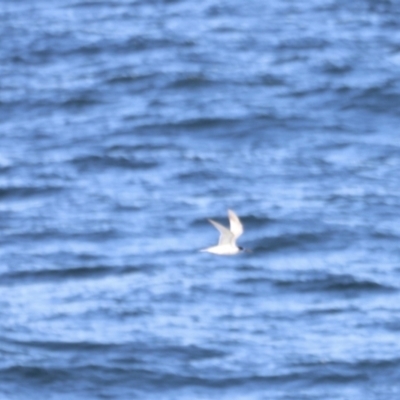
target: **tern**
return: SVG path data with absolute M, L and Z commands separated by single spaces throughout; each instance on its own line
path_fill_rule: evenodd
M 233 255 L 245 250 L 243 248 L 236 245 L 237 238 L 241 236 L 243 232 L 243 227 L 241 222 L 233 210 L 228 210 L 228 216 L 230 224 L 230 229 L 209 218 L 209 221 L 220 233 L 219 241 L 217 246 L 213 246 L 199 251 L 203 252 L 207 252 L 219 255 Z

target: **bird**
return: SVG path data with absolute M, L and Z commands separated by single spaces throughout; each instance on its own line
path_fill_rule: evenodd
M 211 219 L 207 220 L 220 232 L 220 235 L 218 245 L 203 249 L 199 251 L 206 252 L 219 255 L 234 255 L 244 250 L 244 248 L 236 245 L 237 238 L 241 236 L 243 232 L 243 226 L 240 220 L 233 210 L 228 209 L 228 216 L 230 224 L 230 229 Z

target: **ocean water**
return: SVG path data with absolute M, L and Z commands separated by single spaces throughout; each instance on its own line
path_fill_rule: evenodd
M 400 4 L 393 0 L 227 1 L 77 0 L 43 1 L 3 0 L 0 5 L 0 400 L 79 400 L 83 399 L 204 400 L 396 400 L 400 397 Z M 227 224 L 226 209 L 235 209 L 246 229 L 238 243 L 254 251 L 233 257 L 217 257 L 197 250 L 215 244 L 219 233 L 206 221 L 208 217 Z

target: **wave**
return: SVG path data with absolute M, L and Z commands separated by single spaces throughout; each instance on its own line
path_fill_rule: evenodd
M 387 82 L 383 82 L 378 85 L 371 85 L 364 88 L 345 85 L 335 88 L 333 88 L 342 98 L 339 104 L 342 110 L 365 110 L 377 113 L 392 114 L 398 116 L 399 112 L 397 105 L 400 101 L 400 92 L 394 88 L 395 83 L 388 80 Z
M 33 186 L 28 185 L 24 186 L 17 186 L 19 187 L 14 186 L 4 187 L 0 188 L 0 199 L 6 199 L 11 198 L 9 199 L 23 198 L 35 196 L 40 195 L 38 196 L 45 195 L 52 195 L 60 192 L 64 190 L 64 186 L 55 185 L 51 185 Z
M 68 387 L 68 394 L 74 393 L 79 398 L 104 398 L 121 398 L 121 393 L 125 393 L 122 397 L 137 398 L 159 397 L 161 390 L 164 398 L 181 398 L 176 390 L 185 389 L 186 394 L 185 398 L 198 398 L 201 392 L 208 394 L 204 398 L 214 397 L 215 393 L 207 390 L 221 390 L 229 394 L 228 390 L 232 390 L 232 398 L 248 398 L 249 394 L 276 393 L 273 398 L 281 399 L 296 398 L 304 398 L 304 394 L 311 390 L 313 394 L 306 398 L 339 398 L 345 384 L 362 384 L 368 383 L 374 387 L 374 383 L 390 375 L 392 385 L 398 377 L 400 363 L 398 359 L 351 362 L 329 362 L 301 363 L 294 367 L 285 367 L 281 373 L 278 368 L 271 372 L 253 371 L 230 372 L 218 367 L 207 371 L 198 370 L 190 364 L 184 369 L 178 368 L 184 360 L 174 359 L 173 364 L 170 357 L 168 367 L 162 360 L 155 366 L 143 364 L 136 357 L 132 357 L 125 363 L 119 361 L 118 366 L 105 362 L 100 364 L 88 357 L 85 363 L 81 364 L 82 356 L 76 358 L 76 365 L 32 366 L 16 366 L 0 369 L 4 382 L 14 382 L 19 385 L 24 382 L 23 387 L 43 393 L 43 384 L 57 391 L 58 395 L 64 393 L 63 388 Z M 326 385 L 335 385 L 329 389 L 329 393 L 339 396 L 331 397 L 326 395 L 327 391 Z M 288 394 L 293 392 L 294 385 L 300 392 L 294 397 Z M 394 398 L 389 395 L 384 398 Z
M 258 253 L 267 252 L 278 251 L 283 249 L 292 248 L 303 248 L 306 246 L 314 246 L 319 243 L 326 241 L 329 234 L 326 233 L 324 234 L 320 232 L 300 232 L 298 233 L 286 234 L 274 237 L 269 237 L 263 240 L 261 244 L 256 244 L 253 251 Z M 259 243 L 262 241 L 258 240 L 257 242 Z
M 371 374 L 382 376 L 389 372 L 393 373 L 394 369 L 399 367 L 400 363 L 398 359 L 354 362 L 326 362 L 298 364 L 292 371 L 285 369 L 281 373 L 275 372 L 268 373 L 254 372 L 231 374 L 218 370 L 202 373 L 192 368 L 188 370 L 166 371 L 162 362 L 156 367 L 152 369 L 135 357 L 131 357 L 126 363 L 119 361 L 118 367 L 110 363 L 98 364 L 88 361 L 83 365 L 42 367 L 38 366 L 16 366 L 0 369 L 2 375 L 10 380 L 26 380 L 32 384 L 65 382 L 65 380 L 78 382 L 84 379 L 88 385 L 98 386 L 106 381 L 109 385 L 118 385 L 128 380 L 134 386 L 143 389 L 147 388 L 151 390 L 156 385 L 157 389 L 176 389 L 182 387 L 198 387 L 214 389 L 243 388 L 256 387 L 260 389 L 277 385 L 293 384 L 294 383 L 308 385 L 334 384 L 364 381 L 368 380 Z
M 145 267 L 137 266 L 127 266 L 123 267 L 115 266 L 97 265 L 99 266 L 85 267 L 80 267 L 57 269 L 35 270 L 25 270 L 1 273 L 1 278 L 0 285 L 18 284 L 25 283 L 31 283 L 39 281 L 54 281 L 58 282 L 63 279 L 81 279 L 102 277 L 108 275 L 115 275 L 135 273 L 143 271 Z
M 187 89 L 200 88 L 202 89 L 209 88 L 214 85 L 218 85 L 218 82 L 214 82 L 212 79 L 208 78 L 204 75 L 195 75 L 181 74 L 172 79 L 171 79 L 167 87 L 171 89 L 178 89 L 182 88 Z
M 88 155 L 75 158 L 70 162 L 74 165 L 80 169 L 89 169 L 93 168 L 98 169 L 111 167 L 115 168 L 128 169 L 150 169 L 158 166 L 158 162 L 153 161 L 137 160 L 133 158 L 126 156 L 95 155 Z
M 151 82 L 159 75 L 155 73 L 151 74 L 152 73 L 144 74 L 145 73 L 139 74 L 135 74 L 128 70 L 121 70 L 103 72 L 108 75 L 104 79 L 105 84 L 115 85 L 119 85 L 119 84 L 123 85 L 147 81 Z
M 397 287 L 367 279 L 361 279 L 349 274 L 341 274 L 341 275 L 326 273 L 328 274 L 320 274 L 313 276 L 301 277 L 290 279 L 274 279 L 273 284 L 278 287 L 283 288 L 289 288 L 302 291 L 308 291 L 341 292 L 346 291 L 365 292 L 388 291 L 396 291 Z

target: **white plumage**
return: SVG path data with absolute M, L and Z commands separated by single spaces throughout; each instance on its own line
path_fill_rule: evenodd
M 230 230 L 219 223 L 213 220 L 209 219 L 209 222 L 220 232 L 220 236 L 219 240 L 218 245 L 201 250 L 203 252 L 207 252 L 220 255 L 233 255 L 238 253 L 244 249 L 237 246 L 236 243 L 237 238 L 241 236 L 243 232 L 243 227 L 241 222 L 237 215 L 232 210 L 228 210 L 228 216 L 230 224 Z

